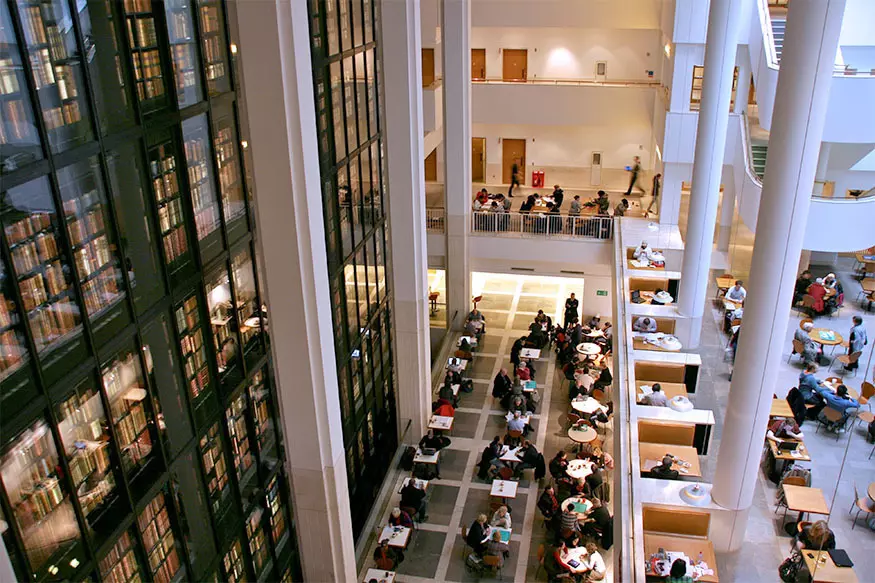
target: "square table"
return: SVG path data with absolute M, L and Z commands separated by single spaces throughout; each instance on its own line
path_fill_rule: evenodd
M 387 571 L 371 568 L 366 572 L 363 582 L 367 583 L 373 579 L 378 581 L 378 583 L 394 583 L 396 574 L 394 571 Z
M 414 457 L 414 463 L 418 463 L 434 465 L 438 463 L 440 452 L 439 450 L 433 454 L 427 456 L 423 454 L 421 449 L 418 447 L 416 453 Z
M 452 429 L 454 418 L 449 416 L 433 415 L 429 421 L 428 428 L 436 430 L 448 431 Z
M 382 531 L 380 536 L 378 542 L 388 539 L 388 546 L 402 549 L 406 548 L 409 541 L 412 530 L 408 527 L 396 526 L 385 526 Z
M 784 399 L 779 399 L 777 398 L 772 400 L 770 412 L 770 418 L 779 417 L 783 417 L 792 419 L 794 416 L 791 408 L 788 402 Z
M 474 348 L 478 346 L 478 341 L 476 337 L 472 336 L 461 336 L 457 342 L 457 347 L 461 346 L 463 340 L 467 340 L 470 346 Z
M 782 486 L 788 511 L 800 512 L 798 520 L 801 521 L 806 513 L 814 514 L 829 515 L 830 511 L 822 491 L 820 488 L 816 488 L 786 484 Z
M 507 446 L 503 446 L 503 452 L 499 459 L 502 461 L 512 463 L 519 463 L 521 460 L 518 455 L 522 448 L 523 447 L 519 446 L 512 448 L 508 448 Z
M 536 390 L 537 385 L 536 381 L 532 380 L 524 381 L 522 390 L 525 392 L 530 393 Z
M 408 485 L 411 480 L 415 480 L 416 485 L 424 491 L 427 491 L 430 481 L 428 480 L 424 480 L 416 478 L 412 478 L 408 477 L 403 481 L 400 489 L 399 490 L 399 494 L 402 489 Z
M 455 357 L 449 357 L 445 369 L 449 369 L 450 365 L 453 361 L 458 361 L 459 365 L 459 370 L 462 371 L 466 370 L 468 363 L 468 359 L 459 359 Z
M 689 468 L 679 466 L 676 460 L 671 467 L 678 471 L 681 476 L 686 476 L 698 478 L 702 476 L 698 452 L 695 447 L 667 444 L 641 442 L 638 444 L 639 450 L 639 457 L 640 469 L 642 472 L 649 471 L 655 465 L 648 462 L 655 462 L 660 463 L 666 454 L 671 455 L 678 459 L 690 464 Z
M 499 497 L 505 499 L 511 499 L 516 497 L 518 488 L 518 482 L 497 479 L 493 480 L 490 495 L 495 497 Z
M 501 541 L 507 544 L 509 544 L 512 533 L 511 529 L 489 526 L 486 532 L 486 535 L 482 542 L 486 542 L 492 538 L 493 532 L 497 531 L 501 533 Z
M 827 551 L 807 550 L 802 551 L 803 558 L 809 571 L 812 576 L 812 583 L 857 583 L 858 579 L 854 571 L 853 567 L 839 567 L 832 559 Z
M 523 348 L 520 352 L 520 357 L 526 359 L 536 359 L 540 358 L 541 350 L 539 349 L 527 348 Z

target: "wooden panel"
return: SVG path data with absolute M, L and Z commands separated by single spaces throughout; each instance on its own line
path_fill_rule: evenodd
M 656 321 L 657 327 L 657 332 L 662 332 L 666 334 L 674 334 L 676 325 L 676 320 L 667 318 L 661 318 L 657 317 L 651 319 Z
M 424 165 L 424 181 L 437 181 L 437 150 L 436 148 L 425 158 Z
M 429 87 L 435 80 L 435 57 L 433 48 L 422 48 L 422 87 Z
M 518 177 L 520 184 L 525 184 L 525 167 L 526 143 L 525 139 L 512 139 L 504 138 L 502 141 L 502 184 L 511 184 L 512 166 L 516 160 L 518 165 L 519 173 Z
M 486 145 L 486 138 L 480 138 L 476 137 L 472 139 L 472 152 L 471 156 L 472 172 L 472 182 L 477 183 L 485 182 L 485 175 L 486 155 L 485 151 Z
M 503 69 L 503 80 L 508 81 L 525 81 L 527 78 L 527 49 L 502 49 Z
M 650 532 L 677 534 L 700 537 L 707 537 L 709 533 L 710 521 L 710 513 L 691 510 L 680 507 L 648 505 L 644 504 L 642 515 L 643 531 Z
M 683 364 L 665 363 L 660 363 L 641 361 L 635 363 L 635 379 L 656 382 L 662 382 L 685 383 L 685 367 Z
M 486 77 L 486 58 L 485 49 L 471 49 L 471 72 L 472 80 L 484 80 Z
M 708 539 L 676 535 L 654 534 L 644 534 L 644 555 L 648 557 L 658 552 L 660 548 L 672 552 L 682 552 L 695 561 L 701 552 L 709 568 L 713 569 L 715 575 L 706 575 L 697 580 L 702 583 L 719 583 L 716 558 L 712 544 Z
M 656 292 L 658 290 L 662 290 L 667 291 L 669 279 L 629 278 L 629 289 L 632 290 Z
M 695 425 L 691 424 L 645 420 L 638 420 L 639 442 L 671 444 L 673 445 L 694 446 Z

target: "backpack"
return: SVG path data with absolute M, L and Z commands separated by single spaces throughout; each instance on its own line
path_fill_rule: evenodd
M 416 447 L 408 446 L 405 450 L 401 457 L 400 461 L 400 465 L 402 469 L 409 472 L 413 469 L 414 461 L 413 462 L 416 452 Z
M 481 574 L 484 568 L 484 564 L 482 559 L 475 553 L 471 552 L 473 553 L 468 554 L 465 560 L 465 564 L 466 570 L 479 574 Z

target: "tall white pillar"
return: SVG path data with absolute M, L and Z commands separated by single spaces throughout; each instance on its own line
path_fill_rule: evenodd
M 831 142 L 821 142 L 815 177 L 815 182 L 813 192 L 816 195 L 822 195 L 828 169 L 828 165 L 831 148 Z
M 679 313 L 689 318 L 689 337 L 685 339 L 687 348 L 698 347 L 707 292 L 720 185 L 724 158 L 735 59 L 742 21 L 748 13 L 746 0 L 711 0 L 707 34 L 701 107 L 699 113 L 690 202 L 678 305 Z
M 236 4 L 240 38 L 239 56 L 247 73 L 242 85 L 246 98 L 253 168 L 256 179 L 258 236 L 263 258 L 265 291 L 270 307 L 271 344 L 283 430 L 286 442 L 287 474 L 291 480 L 299 550 L 306 581 L 354 581 L 357 574 L 353 539 L 332 324 L 332 300 L 328 276 L 307 7 L 305 2 L 240 2 Z
M 394 298 L 395 348 L 395 369 L 397 373 L 399 427 L 405 426 L 408 419 L 412 422 L 410 433 L 417 437 L 424 434 L 431 400 L 426 228 L 425 223 L 425 201 L 423 137 L 420 0 L 390 0 L 381 3 L 381 40 L 383 62 L 385 115 L 384 119 L 391 247 L 391 279 Z
M 736 94 L 733 112 L 739 114 L 746 113 L 748 104 L 748 98 L 750 90 L 751 70 L 746 47 L 739 46 L 737 50 L 736 59 L 736 66 L 738 69 L 738 79 L 736 87 Z
M 678 225 L 679 221 L 682 193 L 682 185 L 689 172 L 689 165 L 672 163 L 665 163 L 663 169 L 662 186 L 659 203 L 659 221 L 661 224 Z
M 759 210 L 746 305 L 717 462 L 712 495 L 715 502 L 729 511 L 720 529 L 726 536 L 720 550 L 737 551 L 744 538 L 748 512 L 752 503 L 778 365 L 785 349 L 786 330 L 798 264 L 808 217 L 812 188 L 828 102 L 833 66 L 846 0 L 794 0 L 790 3 L 781 67 L 777 85 L 766 172 Z
M 471 126 L 470 105 L 471 99 L 470 0 L 444 0 L 441 24 L 442 44 L 444 135 L 444 178 L 447 221 L 447 308 L 448 324 L 452 326 L 451 318 L 456 314 L 455 327 L 461 327 L 471 306 L 470 279 L 468 253 L 468 237 L 473 196 L 472 190 L 471 149 Z
M 730 243 L 735 210 L 735 201 L 736 199 L 734 185 L 733 188 L 725 188 L 723 192 L 720 205 L 719 226 L 717 245 L 717 250 L 721 252 L 728 252 Z

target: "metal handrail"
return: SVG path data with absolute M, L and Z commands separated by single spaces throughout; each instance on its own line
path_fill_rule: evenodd
M 548 213 L 509 213 L 485 211 L 474 211 L 471 216 L 471 235 L 481 235 L 525 238 L 549 238 L 579 240 L 583 239 L 596 240 L 610 240 L 613 236 L 613 218 L 609 216 L 597 216 L 589 215 L 577 216 Z
M 472 83 L 477 84 L 507 84 L 511 85 L 528 84 L 543 85 L 566 86 L 597 86 L 620 87 L 656 87 L 663 83 L 659 80 L 630 80 L 602 81 L 594 79 L 554 79 L 538 78 L 515 80 L 505 80 L 501 78 L 486 78 L 482 79 L 472 79 Z

